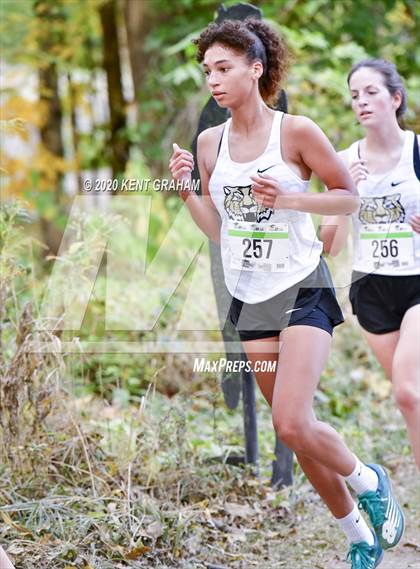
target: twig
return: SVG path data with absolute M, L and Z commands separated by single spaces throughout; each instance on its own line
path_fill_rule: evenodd
M 131 473 L 132 465 L 131 460 L 128 465 L 127 489 L 127 510 L 130 533 L 132 535 L 133 531 L 132 531 L 131 508 Z
M 92 487 L 92 491 L 95 498 L 97 498 L 97 496 L 94 477 L 89 457 L 88 452 L 84 439 L 83 435 L 78 425 L 74 419 L 72 415 L 70 415 L 70 418 L 78 433 L 81 441 L 85 456 L 88 466 L 91 482 Z

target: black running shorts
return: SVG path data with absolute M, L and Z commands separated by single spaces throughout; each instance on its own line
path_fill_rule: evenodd
M 408 309 L 420 303 L 420 275 L 400 276 L 395 276 L 368 274 L 354 271 L 349 296 L 353 311 L 357 316 L 359 323 L 366 331 L 377 334 L 389 333 L 400 329 L 402 320 Z
M 289 289 L 263 302 L 252 304 L 246 303 L 234 297 L 230 309 L 230 318 L 239 334 L 242 341 L 252 340 L 278 336 L 285 328 L 296 325 L 307 325 L 322 329 L 332 335 L 333 328 L 344 321 L 343 314 L 337 301 L 328 268 L 323 258 L 321 258 L 318 267 L 307 277 Z

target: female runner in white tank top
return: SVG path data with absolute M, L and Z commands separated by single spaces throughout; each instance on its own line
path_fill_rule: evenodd
M 353 216 L 354 263 L 350 300 L 369 345 L 392 383 L 396 402 L 405 419 L 417 466 L 420 471 L 420 214 L 420 164 L 418 135 L 401 127 L 402 117 L 406 109 L 406 94 L 404 85 L 394 65 L 385 60 L 371 59 L 355 63 L 348 77 L 353 109 L 360 123 L 366 131 L 366 138 L 356 142 L 340 154 L 348 166 L 361 198 L 360 208 Z M 321 234 L 326 250 L 335 256 L 348 240 L 349 220 L 344 217 L 330 217 L 323 220 Z
M 214 241 L 220 243 L 226 284 L 233 298 L 230 316 L 237 327 L 250 363 L 265 360 L 278 364 L 275 372 L 255 372 L 256 378 L 265 398 L 272 408 L 273 424 L 280 439 L 295 452 L 300 465 L 348 537 L 351 544 L 349 557 L 354 568 L 371 569 L 379 564 L 385 548 L 395 546 L 402 534 L 403 515 L 390 490 L 387 476 L 382 467 L 362 464 L 347 447 L 334 429 L 316 418 L 313 408 L 314 394 L 329 353 L 333 327 L 342 321 L 342 315 L 336 300 L 325 262 L 320 260 L 322 245 L 317 239 L 309 213 L 330 215 L 351 213 L 358 208 L 358 198 L 350 176 L 322 131 L 308 118 L 277 113 L 267 104 L 276 97 L 287 66 L 288 54 L 284 43 L 272 29 L 261 21 L 249 19 L 244 22 L 232 21 L 209 25 L 195 42 L 198 47 L 198 61 L 203 64 L 209 90 L 219 105 L 229 109 L 232 117 L 225 123 L 202 132 L 198 139 L 197 157 L 203 196 L 188 192 L 194 161 L 191 153 L 175 144 L 169 166 L 174 180 L 184 180 L 186 189 L 180 193 L 198 226 Z M 370 513 L 375 532 L 370 530 L 347 489 L 346 482 L 355 490 L 363 504 L 370 504 Z M 306 191 L 312 171 L 322 180 L 329 191 L 323 194 L 311 194 Z M 396 518 L 391 538 L 385 525 L 387 507 L 392 507 Z

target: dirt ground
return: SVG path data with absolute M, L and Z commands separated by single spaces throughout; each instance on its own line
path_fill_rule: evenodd
M 385 553 L 383 560 L 379 567 L 382 569 L 420 569 L 420 550 L 418 546 L 417 547 L 409 540 L 403 539 L 403 541 L 396 550 L 391 550 Z M 326 569 L 349 569 L 349 565 L 347 563 L 334 559 L 327 565 Z
M 348 544 L 338 528 L 331 520 L 330 516 L 319 499 L 314 496 L 300 518 L 296 531 L 294 543 L 288 539 L 271 545 L 269 558 L 251 566 L 261 569 L 349 569 L 349 564 L 345 560 Z M 410 457 L 402 457 L 396 460 L 392 474 L 395 492 L 404 510 L 406 525 L 404 536 L 397 548 L 386 552 L 378 569 L 420 569 L 420 477 L 414 465 L 414 460 Z M 329 554 L 335 549 L 337 553 Z M 227 562 L 225 566 L 232 567 Z
M 383 560 L 379 566 L 382 569 L 420 569 L 420 521 L 419 510 L 420 488 L 420 478 L 414 467 L 413 461 L 408 460 L 399 464 L 398 468 L 393 475 L 395 490 L 404 508 L 406 519 L 406 529 L 402 540 L 396 549 L 388 550 L 385 554 Z M 336 555 L 328 564 L 324 569 L 348 569 L 349 565 L 341 559 L 343 556 Z

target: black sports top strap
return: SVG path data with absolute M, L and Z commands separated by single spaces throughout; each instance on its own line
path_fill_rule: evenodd
M 217 152 L 217 158 L 218 156 L 219 155 L 222 142 L 224 130 L 225 129 L 225 125 L 222 130 L 221 136 L 219 142 Z
M 413 157 L 413 164 L 416 176 L 419 181 L 420 181 L 420 154 L 419 150 L 418 137 L 416 133 L 414 133 Z

